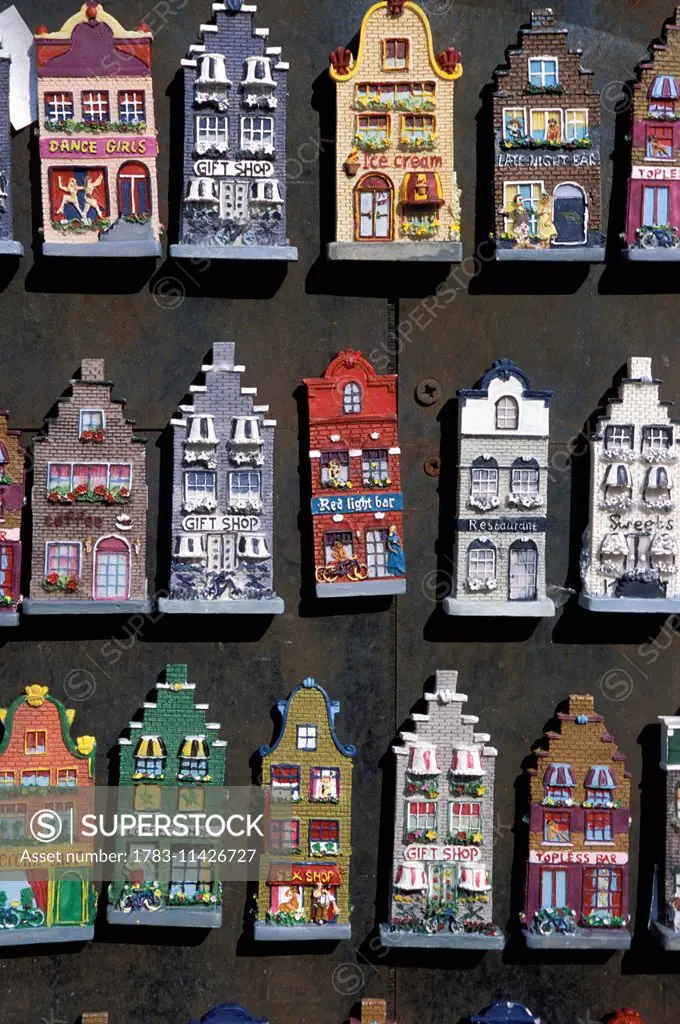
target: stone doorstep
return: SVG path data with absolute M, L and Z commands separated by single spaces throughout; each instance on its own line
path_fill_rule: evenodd
M 569 950 L 574 949 L 629 949 L 631 944 L 631 935 L 627 929 L 616 930 L 602 929 L 590 930 L 578 928 L 576 934 L 570 935 L 564 934 L 540 935 L 523 928 L 523 934 L 528 948 Z
M 463 261 L 463 251 L 461 242 L 346 242 L 337 241 L 327 244 L 327 258 L 332 261 L 377 261 L 388 262 L 397 261 L 455 263 Z
M 680 262 L 680 247 L 674 249 L 661 247 L 654 249 L 645 249 L 634 247 L 630 247 L 622 250 L 620 255 L 622 260 L 637 262 Z
M 157 241 L 124 242 L 116 243 L 107 242 L 87 243 L 45 241 L 42 247 L 42 255 L 47 256 L 88 257 L 124 258 L 137 257 L 160 257 L 162 253 L 161 243 Z
M 32 599 L 26 599 L 22 604 L 22 613 L 28 615 L 76 615 L 80 614 L 121 615 L 132 612 L 149 613 L 153 610 L 151 599 L 135 599 L 123 601 L 73 600 L 62 600 L 44 601 Z
M 235 245 L 217 246 L 181 243 L 169 245 L 169 254 L 172 258 L 181 259 L 192 259 L 256 261 L 279 261 L 296 262 L 298 258 L 298 248 L 288 245 L 256 246 Z
M 680 598 L 661 598 L 651 599 L 632 597 L 611 597 L 595 595 L 588 595 L 581 593 L 578 599 L 579 605 L 588 611 L 611 613 L 632 613 L 663 614 L 680 611 Z
M 4 612 L 0 613 L 0 628 L 5 627 L 16 627 L 19 623 L 19 615 L 17 610 L 12 612 Z
M 548 249 L 514 249 L 496 248 L 495 261 L 569 262 L 588 263 L 602 263 L 605 259 L 605 248 L 598 246 L 576 246 Z
M 184 928 L 217 928 L 222 926 L 222 908 L 218 907 L 212 910 L 206 910 L 202 908 L 178 907 L 163 907 L 156 911 L 146 911 L 125 913 L 118 908 L 110 906 L 107 909 L 107 922 L 114 925 L 131 926 L 177 927 Z
M 285 609 L 283 600 L 279 597 L 272 598 L 232 600 L 178 600 L 170 598 L 159 598 L 158 603 L 158 610 L 165 614 L 174 614 L 191 615 L 195 614 L 224 615 L 246 615 L 251 614 L 274 615 L 282 614 Z
M 34 928 L 0 929 L 0 946 L 12 946 L 69 942 L 85 942 L 94 939 L 94 925 L 82 926 L 63 926 L 56 926 Z
M 0 240 L 0 255 L 7 255 L 24 256 L 24 250 L 23 246 L 20 242 L 12 240 Z
M 313 924 L 285 926 L 255 920 L 254 927 L 254 940 L 259 941 L 279 942 L 298 941 L 334 942 L 351 939 L 351 924 L 326 924 L 321 926 Z
M 553 601 L 547 598 L 539 601 L 501 601 L 487 600 L 481 601 L 450 598 L 444 598 L 443 607 L 445 614 L 454 616 L 481 617 L 491 616 L 498 617 L 527 617 L 531 618 L 550 617 L 555 616 L 555 607 Z
M 658 920 L 654 920 L 651 924 L 650 931 L 654 941 L 665 949 L 676 951 L 680 950 L 680 932 L 674 930 Z
M 395 595 L 406 593 L 406 578 L 386 578 L 378 580 L 369 580 L 346 583 L 316 583 L 316 597 L 321 598 L 353 597 L 370 596 Z
M 380 924 L 380 941 L 384 947 L 395 948 L 433 948 L 484 949 L 503 949 L 505 945 L 505 937 L 501 932 L 492 936 L 476 934 L 459 934 L 448 932 L 433 934 L 394 930 L 388 925 Z

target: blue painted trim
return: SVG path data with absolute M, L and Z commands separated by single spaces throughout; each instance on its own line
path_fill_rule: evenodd
M 302 689 L 317 689 L 322 695 L 325 700 L 331 736 L 336 747 L 340 753 L 347 757 L 354 757 L 357 753 L 357 746 L 350 744 L 344 745 L 339 740 L 335 731 L 335 716 L 340 712 L 340 701 L 331 701 L 326 691 L 309 676 L 297 687 L 291 693 L 288 698 L 277 702 L 277 707 L 282 719 L 279 735 L 272 745 L 264 745 L 259 748 L 260 756 L 265 757 L 274 752 L 279 745 L 285 733 L 287 725 L 287 720 L 291 702 L 297 693 Z
M 527 374 L 522 370 L 511 360 L 503 358 L 494 362 L 489 370 L 482 376 L 477 387 L 470 389 L 460 389 L 457 393 L 460 398 L 478 399 L 487 398 L 489 384 L 495 379 L 500 379 L 506 381 L 512 376 L 519 380 L 522 385 L 525 398 L 543 399 L 547 406 L 554 395 L 554 390 L 532 390 L 530 380 Z

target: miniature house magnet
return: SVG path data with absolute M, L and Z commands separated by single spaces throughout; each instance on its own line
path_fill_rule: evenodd
M 659 716 L 661 727 L 661 768 L 665 775 L 665 789 L 664 856 L 657 870 L 652 906 L 652 935 L 665 949 L 680 950 L 680 716 Z
M 148 499 L 146 480 L 146 439 L 133 435 L 133 420 L 124 418 L 123 401 L 112 398 L 113 383 L 106 379 L 103 359 L 83 359 L 79 377 L 71 381 L 71 395 L 59 399 L 59 412 L 33 440 L 32 549 L 30 596 L 22 605 L 24 614 L 107 614 L 150 611 L 146 572 L 146 522 Z
M 155 701 L 144 703 L 143 719 L 129 722 L 130 735 L 119 738 L 119 787 L 134 787 L 134 811 L 153 810 L 163 806 L 162 793 L 168 788 L 174 811 L 203 811 L 211 788 L 224 786 L 227 741 L 219 738 L 220 724 L 207 721 L 208 705 L 195 702 L 195 684 L 188 682 L 187 665 L 167 665 L 164 682 L 157 683 Z M 118 839 L 120 856 L 124 855 L 126 880 L 109 884 L 107 919 L 112 924 L 206 928 L 216 928 L 222 924 L 221 885 L 213 841 L 191 842 L 192 853 L 188 854 L 186 838 L 160 835 L 155 842 L 157 857 L 151 858 L 143 852 L 149 850 L 148 831 Z
M 32 684 L 6 709 L 0 709 L 3 731 L 0 743 L 0 778 L 3 788 L 3 802 L 0 806 L 0 832 L 2 836 L 3 865 L 15 865 L 12 869 L 0 870 L 0 946 L 63 942 L 81 942 L 93 938 L 97 900 L 90 869 L 84 855 L 88 847 L 76 834 L 63 850 L 60 858 L 53 850 L 53 860 L 44 860 L 42 870 L 29 870 L 21 857 L 51 850 L 49 846 L 41 846 L 30 826 L 34 816 L 47 808 L 71 822 L 78 791 L 89 789 L 93 794 L 96 744 L 93 736 L 72 737 L 70 730 L 76 713 L 51 696 L 46 686 Z M 49 794 L 59 797 L 56 803 L 48 803 Z M 66 851 L 74 857 L 66 864 Z
M 505 938 L 492 921 L 492 867 L 494 836 L 494 790 L 496 749 L 490 745 L 490 735 L 474 731 L 479 719 L 462 711 L 468 696 L 457 692 L 457 671 L 437 671 L 435 693 L 426 693 L 427 713 L 411 713 L 415 729 L 399 733 L 402 743 L 392 748 L 396 758 L 396 789 L 390 921 L 379 928 L 382 946 L 445 948 L 502 949 Z
M 349 882 L 351 847 L 352 759 L 358 753 L 355 746 L 341 743 L 335 731 L 335 720 L 341 708 L 312 678 L 306 678 L 287 699 L 278 702 L 281 725 L 279 735 L 272 745 L 261 747 L 263 785 L 269 801 L 269 835 L 266 839 L 266 852 L 261 856 L 254 939 L 267 941 L 332 941 L 351 938 Z
M 182 61 L 184 76 L 184 190 L 179 244 L 170 245 L 172 257 L 296 261 L 298 254 L 286 236 L 286 124 L 288 63 L 281 59 L 281 47 L 267 46 L 269 29 L 252 27 L 257 7 L 240 0 L 212 4 L 213 20 L 200 26 L 200 43 L 190 46 L 188 57 Z
M 309 403 L 310 447 L 316 597 L 367 596 L 404 593 L 406 588 L 402 514 L 403 504 L 400 482 L 396 375 L 378 375 L 368 360 L 355 350 L 345 348 L 331 361 L 322 378 L 305 378 Z
M 463 259 L 460 238 L 460 196 L 454 164 L 454 84 L 463 73 L 459 52 L 451 47 L 435 56 L 429 20 L 420 6 L 407 0 L 385 0 L 372 5 L 363 17 L 356 60 L 349 49 L 338 47 L 330 56 L 330 74 L 336 86 L 336 240 L 327 247 L 329 260 L 396 260 L 454 262 Z
M 197 1022 L 191 1022 L 191 1024 L 269 1024 L 269 1021 L 263 1018 L 255 1018 L 246 1010 L 239 1005 L 234 1003 L 224 1003 L 210 1010 Z
M 11 60 L 8 53 L 4 52 L 0 41 L 0 255 L 22 256 L 24 252 L 22 244 L 13 238 L 13 213 L 11 155 L 11 127 L 9 106 L 10 90 L 10 70 Z
M 656 42 L 650 47 L 649 59 L 639 64 L 637 80 L 632 89 L 630 115 L 631 166 L 628 187 L 628 207 L 623 258 L 635 261 L 680 261 L 680 178 L 677 171 L 678 162 L 680 103 L 680 7 L 676 7 L 674 20 L 664 25 L 663 42 Z
M 652 377 L 651 358 L 634 357 L 629 360 L 626 377 L 621 381 L 617 397 L 608 402 L 605 415 L 599 419 L 591 439 L 590 496 L 590 524 L 584 535 L 581 557 L 582 590 L 578 602 L 586 609 L 599 612 L 671 612 L 680 610 L 680 583 L 677 564 L 680 524 L 674 514 L 673 465 L 677 461 L 678 423 L 670 419 L 669 404 L 659 398 L 660 381 Z
M 532 389 L 528 376 L 510 360 L 502 359 L 494 363 L 475 388 L 459 391 L 459 445 L 457 542 L 451 595 L 443 600 L 444 611 L 449 615 L 535 617 L 555 615 L 554 603 L 546 596 L 545 559 L 550 404 L 553 391 Z
M 385 1000 L 369 998 L 362 998 L 360 1004 L 360 1011 L 361 1015 L 359 1020 L 351 1016 L 348 1024 L 396 1024 L 396 1021 L 388 1021 L 387 1014 L 387 1005 Z
M 140 257 L 161 255 L 156 168 L 157 144 L 151 71 L 152 34 L 144 23 L 134 31 L 127 30 L 97 2 L 86 2 L 58 31 L 50 32 L 42 25 L 35 36 L 43 224 L 43 255 L 58 256 Z
M 169 597 L 159 599 L 159 610 L 166 613 L 281 614 L 285 606 L 273 589 L 272 572 L 274 419 L 268 418 L 268 406 L 254 404 L 258 388 L 241 386 L 241 375 L 246 368 L 234 364 L 234 343 L 215 343 L 211 363 L 202 367 L 205 383 L 190 385 L 191 402 L 182 404 L 173 421 L 173 493 L 172 526 L 173 548 Z
M 497 260 L 513 260 L 603 262 L 605 253 L 601 214 L 600 95 L 592 89 L 592 72 L 581 68 L 582 49 L 569 50 L 567 28 L 557 28 L 550 7 L 532 11 L 529 27 L 520 28 L 518 46 L 507 51 L 507 65 L 495 71 L 496 87 L 493 97 L 494 149 L 494 226 Z
M 530 948 L 577 949 L 629 949 L 631 938 L 628 931 L 630 795 L 630 774 L 626 771 L 624 755 L 619 752 L 600 715 L 595 712 L 594 699 L 591 695 L 570 695 L 567 712 L 558 712 L 559 732 L 546 732 L 541 747 L 534 750 L 535 766 L 527 770 L 530 796 L 529 837 L 525 912 L 522 916 L 526 942 Z
M 20 592 L 21 568 L 21 523 L 24 500 L 24 463 L 25 453 L 19 443 L 20 431 L 8 427 L 8 411 L 0 408 L 0 627 L 18 625 L 19 618 L 18 611 L 22 599 Z
M 522 1004 L 511 1002 L 495 1002 L 482 1014 L 472 1014 L 470 1018 L 471 1024 L 541 1024 L 541 1019 L 535 1016 Z

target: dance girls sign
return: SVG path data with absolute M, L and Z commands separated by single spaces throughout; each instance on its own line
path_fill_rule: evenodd
M 156 157 L 158 152 L 157 139 L 153 136 L 127 138 L 115 137 L 95 137 L 41 138 L 40 143 L 40 158 L 63 156 L 72 159 L 84 159 L 135 156 Z

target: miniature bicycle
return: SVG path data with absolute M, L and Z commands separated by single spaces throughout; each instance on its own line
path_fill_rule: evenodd
M 346 559 L 339 562 L 317 567 L 315 573 L 317 582 L 333 583 L 339 579 L 344 577 L 353 582 L 367 580 L 369 573 L 368 565 L 359 562 L 357 559 Z
M 556 934 L 576 934 L 577 928 L 575 919 L 571 911 L 567 907 L 563 910 L 555 908 L 544 908 L 537 917 L 535 923 L 535 928 L 541 936 L 546 936 Z
M 119 906 L 122 911 L 127 914 L 133 911 L 143 909 L 154 912 L 160 909 L 162 905 L 161 892 L 158 888 L 134 888 L 121 896 Z
M 646 227 L 638 229 L 638 240 L 641 248 L 645 249 L 664 248 L 677 248 L 680 244 L 680 237 L 676 228 L 670 227 Z

